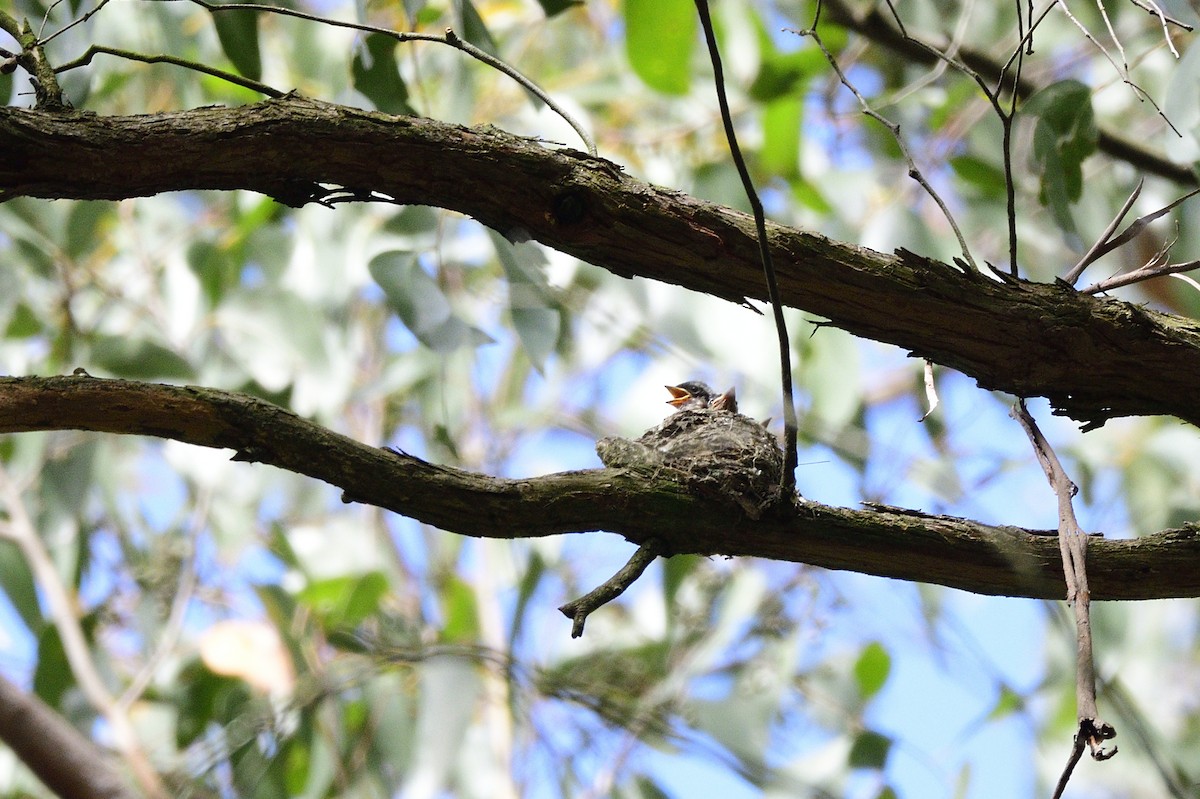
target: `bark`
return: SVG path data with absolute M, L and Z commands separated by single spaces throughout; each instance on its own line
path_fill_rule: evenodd
M 1056 533 L 998 526 L 880 506 L 857 510 L 810 503 L 782 504 L 752 522 L 735 501 L 689 491 L 686 486 L 666 478 L 620 469 L 595 469 L 520 479 L 502 479 L 432 464 L 406 454 L 365 445 L 321 427 L 260 399 L 210 389 L 73 376 L 0 378 L 0 433 L 67 429 L 154 436 L 234 451 L 234 459 L 273 465 L 341 487 L 345 500 L 369 503 L 466 536 L 511 539 L 606 530 L 639 544 L 658 537 L 670 553 L 761 557 L 949 586 L 984 594 L 1060 599 L 1065 592 Z M 1093 599 L 1142 599 L 1200 596 L 1200 526 L 1190 526 L 1127 540 L 1091 539 L 1087 550 Z
M 490 129 L 472 129 L 415 117 L 394 117 L 293 97 L 236 108 L 210 107 L 168 114 L 119 117 L 0 108 L 0 201 L 18 196 L 113 200 L 187 189 L 254 189 L 290 205 L 387 197 L 399 203 L 433 205 L 460 211 L 511 237 L 527 236 L 625 277 L 650 277 L 737 302 L 765 297 L 752 220 L 744 214 L 636 180 L 610 162 Z M 1165 414 L 1200 423 L 1200 325 L 1116 300 L 1092 298 L 1062 285 L 1033 283 L 989 276 L 908 253 L 885 254 L 777 224 L 769 232 L 784 303 L 820 316 L 856 335 L 890 343 L 971 376 L 984 388 L 1048 398 L 1055 410 L 1094 428 L 1117 416 Z

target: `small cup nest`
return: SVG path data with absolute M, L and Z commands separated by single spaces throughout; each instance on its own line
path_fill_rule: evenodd
M 597 442 L 596 450 L 604 466 L 645 471 L 674 479 L 705 495 L 717 495 L 733 500 L 753 519 L 760 518 L 764 509 L 779 500 L 783 457 L 777 438 L 759 422 L 746 416 L 728 411 L 707 408 L 676 412 L 634 441 L 613 437 L 604 438 Z

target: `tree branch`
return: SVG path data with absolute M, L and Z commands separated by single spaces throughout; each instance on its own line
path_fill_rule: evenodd
M 619 469 L 594 469 L 523 479 L 502 479 L 432 464 L 406 454 L 361 444 L 257 398 L 210 389 L 69 376 L 0 378 L 0 433 L 68 429 L 155 436 L 210 447 L 234 449 L 236 459 L 274 465 L 343 488 L 346 500 L 369 503 L 466 536 L 512 539 L 607 530 L 640 545 L 658 537 L 666 552 L 760 557 L 949 586 L 984 594 L 1052 598 L 1062 597 L 1061 561 L 1054 534 L 880 506 L 860 511 L 807 503 L 796 509 L 776 508 L 757 521 L 748 520 L 735 501 L 690 494 L 685 484 Z M 1142 599 L 1200 596 L 1200 572 L 1191 566 L 1200 556 L 1200 525 L 1130 539 L 1089 541 L 1089 571 L 1093 599 Z
M 630 178 L 610 162 L 490 129 L 471 129 L 416 117 L 398 117 L 290 97 L 236 108 L 206 108 L 160 115 L 117 117 L 0 108 L 0 200 L 18 197 L 117 199 L 190 189 L 251 189 L 295 206 L 352 191 L 354 197 L 383 196 L 400 203 L 433 205 L 460 211 L 507 235 L 526 235 L 620 275 L 660 279 L 735 302 L 764 298 L 753 220 L 744 214 Z M 901 251 L 891 256 L 792 228 L 768 225 L 783 303 L 817 314 L 853 334 L 893 344 L 974 377 L 983 388 L 1048 398 L 1056 411 L 1094 428 L 1117 416 L 1169 414 L 1200 425 L 1200 324 L 1117 301 L 1083 296 L 1065 286 L 983 278 L 975 272 Z
M 0 738 L 17 756 L 51 791 L 60 796 L 81 799 L 133 799 L 137 795 L 126 786 L 118 773 L 93 743 L 78 732 L 54 711 L 34 695 L 26 694 L 0 674 Z

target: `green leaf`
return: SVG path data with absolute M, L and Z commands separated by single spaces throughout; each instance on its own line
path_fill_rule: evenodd
M 529 555 L 525 570 L 518 584 L 518 591 L 516 603 L 512 615 L 512 623 L 509 639 L 509 648 L 513 649 L 524 624 L 529 603 L 547 571 L 545 559 L 536 550 Z
M 135 379 L 160 379 L 183 380 L 194 379 L 195 374 L 189 362 L 173 351 L 147 339 L 124 336 L 100 336 L 94 341 L 91 352 L 91 362 L 114 376 Z
M 998 720 L 1025 708 L 1025 698 L 1004 684 L 993 708 L 987 716 L 989 721 Z
M 377 109 L 386 113 L 412 115 L 416 113 L 409 104 L 407 88 L 400 74 L 395 55 L 396 40 L 383 34 L 373 33 L 368 35 L 357 49 L 352 64 L 353 86 L 371 101 Z
M 999 199 L 1006 196 L 1006 185 L 1003 170 L 993 164 L 971 155 L 954 156 L 949 159 L 949 164 L 959 178 L 975 189 L 982 195 L 990 199 Z
M 258 13 L 250 10 L 228 10 L 212 13 L 212 17 L 221 46 L 226 55 L 240 74 L 256 81 L 261 79 L 262 71 L 258 26 Z
M 66 222 L 66 251 L 72 258 L 78 258 L 95 248 L 99 237 L 99 231 L 104 221 L 114 215 L 115 204 L 108 202 L 89 201 L 73 203 Z
M 72 672 L 56 626 L 47 625 L 38 639 L 37 654 L 37 664 L 33 677 L 33 689 L 37 696 L 54 708 L 60 707 L 63 696 L 74 683 Z
M 449 643 L 471 643 L 478 639 L 479 630 L 478 611 L 475 594 L 472 585 L 453 575 L 446 579 L 441 592 L 441 604 L 445 622 L 441 632 L 442 640 Z
M 698 24 L 693 3 L 688 0 L 625 0 L 624 9 L 627 56 L 634 71 L 649 87 L 666 94 L 680 95 L 688 92 L 691 76 L 691 57 L 695 44 Z
M 238 256 L 227 248 L 220 247 L 210 242 L 201 240 L 195 242 L 188 248 L 186 257 L 189 268 L 198 279 L 204 295 L 211 307 L 218 305 L 228 292 L 237 289 L 241 274 L 241 267 Z
M 350 628 L 356 626 L 379 609 L 380 601 L 389 589 L 387 577 L 381 572 L 376 571 L 360 575 L 352 575 L 313 581 L 296 596 L 299 601 L 313 608 L 322 616 L 328 628 Z
M 4 333 L 5 337 L 12 339 L 18 339 L 27 338 L 41 333 L 43 329 L 41 318 L 31 310 L 25 302 L 19 302 L 14 309 L 10 317 Z
M 461 34 L 463 39 L 490 54 L 498 57 L 499 49 L 471 0 L 458 0 L 457 4 L 462 26 Z
M 760 157 L 763 169 L 774 175 L 790 178 L 799 176 L 800 143 L 802 136 L 801 128 L 803 109 L 803 100 L 797 97 L 786 97 L 771 102 L 764 107 L 762 115 L 763 141 Z
M 36 635 L 41 629 L 44 622 L 37 596 L 37 589 L 27 563 L 16 544 L 7 540 L 0 540 L 0 587 L 28 629 Z
M 1057 202 L 1078 202 L 1082 192 L 1082 162 L 1097 149 L 1098 131 L 1091 102 L 1091 89 L 1077 80 L 1067 80 L 1052 84 L 1033 95 L 1021 109 L 1022 114 L 1035 118 L 1033 149 L 1034 164 L 1040 175 L 1041 187 L 1039 198 L 1043 205 L 1053 208 Z
M 548 18 L 553 17 L 571 8 L 585 5 L 584 0 L 538 0 L 545 14 Z
M 890 751 L 892 740 L 888 737 L 876 732 L 867 730 L 859 734 L 855 739 L 848 757 L 848 765 L 853 768 L 882 769 L 886 764 Z
M 854 667 L 854 675 L 858 685 L 860 693 L 865 700 L 873 696 L 885 685 L 890 672 L 891 659 L 888 653 L 880 643 L 872 642 L 863 649 Z
M 448 352 L 463 346 L 475 346 L 493 341 L 490 337 L 453 315 L 449 302 L 435 281 L 421 269 L 415 254 L 403 251 L 389 251 L 373 257 L 368 266 L 371 275 L 384 292 L 389 304 L 405 325 L 422 344 L 437 352 Z

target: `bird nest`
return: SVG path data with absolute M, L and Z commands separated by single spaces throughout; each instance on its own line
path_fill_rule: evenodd
M 678 411 L 634 441 L 610 436 L 597 442 L 596 451 L 605 466 L 641 471 L 675 480 L 704 495 L 714 495 L 733 500 L 753 519 L 760 518 L 764 510 L 781 498 L 780 486 L 784 458 L 777 439 L 761 423 L 746 416 L 721 409 L 705 408 Z

